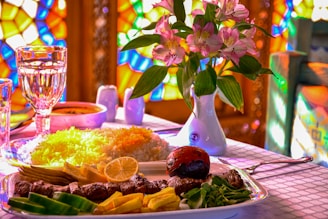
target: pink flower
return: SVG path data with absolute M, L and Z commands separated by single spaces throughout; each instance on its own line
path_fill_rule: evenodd
M 256 28 L 254 27 L 250 28 L 243 31 L 242 30 L 242 34 L 246 37 L 241 39 L 241 40 L 247 47 L 247 53 L 257 56 L 259 55 L 259 53 L 256 49 L 256 47 L 255 43 L 253 39 L 256 32 Z
M 240 57 L 244 56 L 245 55 L 247 51 L 247 47 L 244 41 L 239 40 L 239 32 L 237 29 L 227 28 L 229 27 L 224 27 L 220 29 L 219 34 L 220 37 L 226 47 L 220 51 L 223 57 L 228 59 L 231 60 L 238 65 Z
M 170 42 L 173 44 L 169 44 L 168 42 L 164 45 L 159 45 L 153 49 L 153 50 L 152 54 L 154 59 L 160 60 L 164 62 L 165 62 L 166 65 L 169 66 L 173 64 L 180 64 L 183 60 L 185 53 L 184 49 L 182 47 L 181 48 L 177 42 Z
M 217 9 L 216 14 L 216 18 L 221 21 L 232 19 L 236 21 L 237 22 L 241 21 L 249 16 L 249 12 L 247 8 L 242 4 L 239 4 L 239 0 L 220 0 L 219 8 Z
M 247 47 L 247 53 L 251 54 L 255 56 L 259 56 L 259 52 L 257 51 L 255 43 L 253 39 L 255 35 L 257 28 L 253 26 L 252 28 L 243 30 L 241 33 L 242 33 L 244 37 L 241 39 L 240 39 Z M 250 23 L 250 24 L 254 24 L 254 20 L 253 19 Z
M 161 35 L 161 44 L 157 46 L 153 49 L 152 54 L 154 58 L 165 62 L 165 64 L 169 66 L 173 64 L 178 64 L 182 62 L 184 58 L 185 54 L 185 50 L 180 46 L 180 38 L 176 36 L 175 37 L 176 30 L 172 30 L 169 23 L 168 24 L 168 20 L 165 16 L 161 18 L 157 24 L 154 32 Z
M 157 7 L 162 7 L 166 9 L 171 13 L 174 14 L 174 10 L 173 8 L 174 4 L 174 0 L 162 0 L 161 2 L 157 3 L 156 2 L 153 6 L 154 8 Z
M 189 44 L 190 51 L 195 52 L 199 52 L 205 57 L 209 56 L 211 53 L 215 53 L 221 48 L 222 44 L 222 42 L 218 35 L 217 36 L 214 32 L 214 27 L 213 23 L 207 23 L 203 28 L 198 24 L 193 24 L 193 29 L 194 33 L 193 34 L 189 34 L 186 39 L 188 46 Z

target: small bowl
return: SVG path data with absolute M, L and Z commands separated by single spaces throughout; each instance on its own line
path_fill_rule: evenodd
M 101 104 L 97 104 L 88 102 L 73 102 L 67 101 L 69 102 L 59 102 L 54 106 L 50 117 L 51 131 L 52 132 L 59 130 L 67 129 L 73 126 L 80 129 L 85 129 L 89 128 L 91 129 L 96 128 L 100 128 L 105 121 L 106 117 L 107 108 Z

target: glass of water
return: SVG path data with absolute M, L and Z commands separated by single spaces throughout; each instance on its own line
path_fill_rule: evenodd
M 57 46 L 35 45 L 37 46 L 24 46 L 16 49 L 16 58 L 19 81 L 24 95 L 35 111 L 36 135 L 41 136 L 46 135 L 50 133 L 50 115 L 53 107 L 60 99 L 64 91 L 66 85 L 67 55 L 67 47 Z
M 6 151 L 8 150 L 10 137 L 10 122 L 11 104 L 12 84 L 11 80 L 7 78 L 0 78 L 0 153 L 0 158 L 1 156 L 5 157 Z

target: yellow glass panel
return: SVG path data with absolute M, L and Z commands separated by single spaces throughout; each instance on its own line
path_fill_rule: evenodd
M 177 95 L 179 99 L 183 97 L 181 96 L 178 88 L 175 84 L 175 86 L 168 84 L 166 84 L 165 89 L 164 95 L 163 98 L 165 100 L 173 100 L 177 99 Z
M 128 1 L 117 1 L 117 10 L 119 13 L 126 10 L 130 7 L 131 7 L 131 3 Z
M 7 3 L 3 3 L 1 14 L 1 19 L 5 21 L 6 20 L 13 20 L 15 17 L 19 9 L 17 6 Z
M 65 22 L 63 21 L 60 22 L 60 23 L 51 29 L 53 34 L 55 38 L 62 39 L 67 37 L 67 27 Z
M 39 38 L 37 39 L 30 44 L 32 45 L 42 45 L 45 43 Z
M 125 32 L 123 33 L 129 32 L 127 31 L 131 29 L 131 24 L 125 20 L 124 19 L 118 18 L 117 25 L 117 31 L 120 32 Z
M 19 34 L 19 31 L 14 21 L 2 21 L 2 23 L 4 39 L 6 39 L 17 34 Z
M 133 76 L 137 75 L 133 73 L 128 64 L 124 64 L 122 65 L 117 67 L 117 80 L 118 88 L 117 86 L 118 92 L 120 95 L 121 93 L 120 98 L 124 95 L 125 88 L 133 86 L 137 81 L 141 75 L 142 74 L 138 75 L 137 79 L 133 80 L 132 81 L 132 76 Z
M 21 31 L 25 30 L 30 24 L 31 24 L 32 20 L 26 12 L 22 10 L 20 10 L 17 14 L 16 18 L 15 19 L 16 24 L 18 24 L 18 29 Z

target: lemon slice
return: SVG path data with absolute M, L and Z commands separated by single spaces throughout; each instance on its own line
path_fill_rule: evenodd
M 105 166 L 104 173 L 106 177 L 109 182 L 123 182 L 129 180 L 133 175 L 137 173 L 139 168 L 138 166 L 138 162 L 135 158 L 126 156 L 124 157 L 120 157 L 115 159 L 111 161 Z

